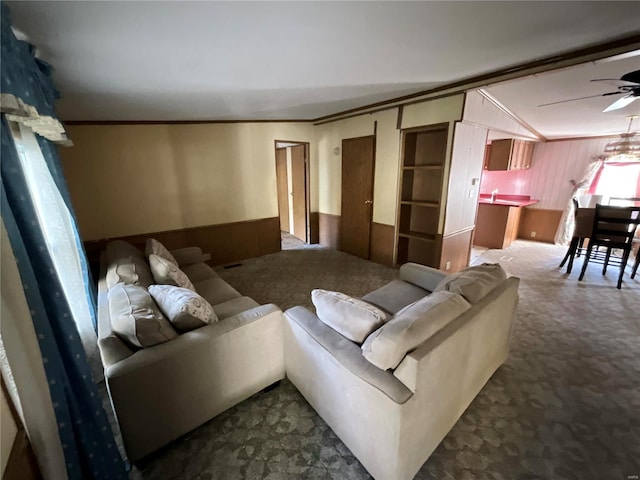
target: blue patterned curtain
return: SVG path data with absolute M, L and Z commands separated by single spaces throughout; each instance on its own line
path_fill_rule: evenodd
M 72 315 L 46 244 L 28 188 L 6 117 L 3 112 L 1 130 L 1 213 L 17 263 L 42 355 L 44 367 L 54 408 L 69 479 L 126 479 L 127 475 L 91 374 L 91 370 Z M 2 49 L 1 82 L 2 94 L 10 94 L 37 110 L 40 115 L 54 116 L 53 101 L 57 95 L 50 78 L 50 67 L 33 56 L 33 47 L 16 39 L 10 28 L 10 18 L 7 6 L 2 2 Z M 70 211 L 73 212 L 54 146 L 47 140 L 39 138 L 39 143 L 52 175 Z M 95 299 L 84 252 L 78 235 L 77 243 L 84 265 L 87 292 L 91 294 L 89 301 L 95 320 Z

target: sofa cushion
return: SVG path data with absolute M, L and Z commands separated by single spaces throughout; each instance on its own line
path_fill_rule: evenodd
M 382 287 L 362 297 L 363 301 L 378 307 L 393 315 L 403 308 L 426 296 L 429 292 L 417 286 L 402 280 L 395 280 Z
M 159 256 L 167 260 L 172 263 L 176 266 L 178 266 L 178 262 L 164 245 L 155 239 L 151 238 L 146 240 L 145 252 L 146 256 L 155 255 Z
M 194 284 L 201 281 L 211 278 L 218 278 L 218 274 L 209 266 L 203 262 L 194 264 L 181 267 L 182 270 L 189 278 Z
M 195 291 L 195 287 L 186 275 L 175 265 L 164 258 L 154 254 L 149 255 L 149 261 L 153 277 L 156 283 L 159 284 L 172 285 L 184 288 L 188 288 Z
M 212 278 L 195 283 L 195 290 L 211 304 L 215 309 L 217 305 L 242 296 L 241 294 L 222 279 L 218 277 Z
M 414 349 L 453 320 L 470 308 L 470 304 L 458 294 L 450 292 L 436 292 L 406 307 L 380 328 L 367 337 L 362 346 L 362 351 L 365 358 L 378 367 L 384 370 L 396 368 L 408 352 Z
M 122 240 L 114 240 L 107 243 L 105 250 L 105 255 L 106 263 L 108 264 L 119 258 L 131 256 L 135 258 L 139 258 L 144 260 L 145 257 L 144 252 L 127 242 Z
M 439 283 L 434 292 L 447 291 L 459 294 L 472 304 L 476 304 L 497 286 L 506 280 L 506 273 L 499 264 L 482 263 L 481 265 L 469 267 L 459 272 L 453 274 L 446 277 Z
M 147 290 L 140 286 L 117 283 L 108 292 L 109 308 L 111 327 L 114 332 L 129 345 L 136 347 L 148 347 L 165 342 L 177 337 L 176 332 L 157 306 Z
M 126 256 L 122 257 L 118 257 L 111 261 L 107 266 L 106 279 L 107 287 L 110 288 L 118 283 L 122 283 L 142 286 L 146 288 L 153 283 L 153 278 L 149 267 L 143 258 L 131 256 Z
M 249 297 L 243 296 L 218 304 L 216 304 L 214 308 L 219 320 L 222 320 L 233 316 L 259 306 L 257 302 Z
M 204 298 L 192 290 L 184 288 L 168 285 L 150 285 L 149 292 L 162 312 L 178 332 L 184 332 L 196 329 L 209 324 L 218 320 L 213 308 Z
M 329 326 L 348 339 L 357 343 L 362 343 L 369 334 L 380 326 L 388 319 L 388 315 L 382 310 L 361 300 L 353 298 L 343 293 L 318 289 L 314 289 L 311 293 L 318 318 L 324 323 Z

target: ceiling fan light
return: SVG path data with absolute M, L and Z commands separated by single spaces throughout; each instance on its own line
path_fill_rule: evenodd
M 607 155 L 618 157 L 618 156 L 631 157 L 629 160 L 633 160 L 640 159 L 640 140 L 635 138 L 636 132 L 621 134 L 618 140 L 608 143 L 605 147 L 604 151 Z

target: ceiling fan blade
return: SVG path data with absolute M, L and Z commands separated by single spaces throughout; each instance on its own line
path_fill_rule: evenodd
M 592 79 L 591 82 L 605 82 L 613 86 L 635 86 L 639 85 L 637 82 L 619 79 Z
M 636 100 L 640 97 L 629 95 L 624 97 L 617 100 L 605 109 L 604 108 L 603 112 L 608 112 L 616 110 L 623 108 Z
M 542 107 L 547 106 L 564 103 L 576 101 L 586 99 L 599 97 L 604 96 L 616 95 L 626 93 L 624 92 L 607 92 L 609 93 L 588 96 L 582 97 L 566 100 L 553 102 L 539 105 L 536 107 Z

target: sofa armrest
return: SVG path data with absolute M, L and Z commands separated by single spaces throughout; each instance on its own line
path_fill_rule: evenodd
M 400 279 L 420 287 L 432 293 L 443 278 L 445 278 L 447 274 L 434 268 L 414 263 L 406 263 L 401 266 L 399 274 Z
M 180 267 L 202 262 L 210 259 L 210 255 L 204 255 L 200 247 L 186 247 L 181 249 L 170 250 L 170 252 L 174 257 L 178 263 Z
M 411 391 L 389 372 L 381 370 L 365 359 L 359 346 L 325 324 L 313 313 L 304 307 L 298 306 L 290 309 L 284 313 L 285 319 L 291 324 L 293 328 L 298 327 L 312 338 L 319 347 L 329 352 L 335 360 L 341 364 L 349 371 L 385 394 L 396 403 L 401 404 L 405 403 L 412 395 Z

